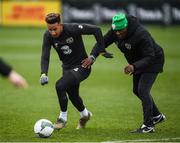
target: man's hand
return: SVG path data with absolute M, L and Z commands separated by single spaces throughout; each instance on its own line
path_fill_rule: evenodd
M 21 88 L 27 88 L 28 87 L 28 83 L 26 81 L 20 74 L 13 70 L 14 71 L 11 71 L 8 77 L 11 83 L 15 86 Z
M 102 53 L 99 54 L 103 56 L 106 58 L 113 58 L 113 54 L 108 52 L 104 52 Z
M 48 77 L 44 72 L 42 75 L 41 73 L 40 81 L 41 85 L 44 85 L 48 83 Z
M 80 65 L 84 68 L 90 68 L 93 63 L 94 63 L 95 59 L 94 57 L 90 56 L 89 57 L 85 59 L 80 63 L 83 65 Z
M 132 65 L 127 65 L 124 69 L 124 73 L 127 74 L 128 74 L 132 75 L 134 71 L 134 66 Z

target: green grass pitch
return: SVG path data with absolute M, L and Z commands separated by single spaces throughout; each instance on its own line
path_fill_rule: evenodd
M 40 70 L 40 61 L 42 36 L 45 29 L 41 28 L 4 28 L 0 27 L 0 57 L 3 57 L 8 63 L 12 65 L 14 69 L 23 75 L 27 80 L 30 86 L 28 89 L 17 89 L 10 84 L 7 79 L 0 77 L 0 142 L 10 142 L 14 141 L 19 142 L 76 142 L 94 142 L 117 141 L 134 140 L 167 141 L 180 141 L 180 45 L 180 26 L 169 27 L 151 26 L 147 26 L 148 29 L 159 44 L 164 48 L 166 61 L 164 69 L 164 73 L 159 75 L 157 80 L 153 87 L 152 92 L 154 99 L 162 113 L 166 114 L 167 121 L 156 126 L 156 132 L 152 134 L 129 134 L 129 131 L 140 126 L 142 122 L 142 113 L 141 104 L 137 97 L 132 94 L 132 77 L 123 74 L 123 69 L 126 64 L 125 59 L 115 45 L 110 46 L 107 51 L 114 53 L 114 58 L 110 60 L 102 57 L 99 57 L 93 66 L 91 76 L 81 84 L 80 94 L 84 100 L 85 105 L 93 113 L 93 117 L 87 125 L 87 128 L 83 130 L 76 130 L 75 128 L 79 119 L 79 114 L 69 101 L 68 110 L 68 124 L 66 128 L 60 131 L 55 131 L 51 137 L 47 139 L 37 138 L 33 131 L 33 127 L 36 121 L 42 118 L 46 118 L 54 122 L 59 114 L 59 107 L 55 90 L 55 81 L 61 77 L 61 64 L 58 59 L 58 57 L 54 50 L 51 51 L 51 58 L 49 70 L 49 84 L 43 87 L 39 84 Z M 87 50 L 89 53 L 95 42 L 94 36 L 83 36 Z M 104 34 L 110 25 L 101 25 Z

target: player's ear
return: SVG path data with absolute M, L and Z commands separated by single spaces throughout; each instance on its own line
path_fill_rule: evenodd
M 63 24 L 59 23 L 60 29 L 61 32 L 63 29 Z

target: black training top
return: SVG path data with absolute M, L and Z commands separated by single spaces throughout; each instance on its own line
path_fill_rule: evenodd
M 161 72 L 163 71 L 164 59 L 164 55 L 163 50 L 154 40 L 151 36 L 149 32 L 140 24 L 136 17 L 131 16 L 127 15 L 128 24 L 127 31 L 127 35 L 125 39 L 120 39 L 116 36 L 115 31 L 112 30 L 112 28 L 105 34 L 104 39 L 105 44 L 105 48 L 109 46 L 110 44 L 115 43 L 120 50 L 124 55 L 129 64 L 130 64 L 134 65 L 135 69 L 135 74 L 137 73 L 150 72 Z
M 59 59 L 63 62 L 62 67 L 66 69 L 70 69 L 77 65 L 80 65 L 82 60 L 86 58 L 87 58 L 87 54 L 85 50 L 83 41 L 82 36 L 83 35 L 94 35 L 97 42 L 97 46 L 92 50 L 91 55 L 92 55 L 96 58 L 99 54 L 101 52 L 104 50 L 104 43 L 102 34 L 101 29 L 94 25 L 84 24 L 78 24 L 74 23 L 72 24 L 63 24 L 63 31 L 59 37 L 55 38 L 52 37 L 48 30 L 44 33 L 43 43 L 42 47 L 41 66 L 41 73 L 48 73 L 49 61 L 51 46 L 55 49 L 59 56 Z
M 4 76 L 8 76 L 10 73 L 12 69 L 8 64 L 6 64 L 0 57 L 0 74 L 2 74 Z

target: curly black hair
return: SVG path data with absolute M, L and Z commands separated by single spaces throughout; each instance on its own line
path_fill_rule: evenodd
M 60 14 L 58 13 L 50 13 L 46 15 L 45 19 L 46 23 L 51 24 L 53 24 L 57 22 L 58 23 L 62 22 L 61 21 Z

